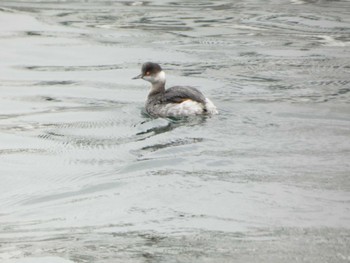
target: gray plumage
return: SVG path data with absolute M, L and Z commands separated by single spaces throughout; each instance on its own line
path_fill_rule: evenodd
M 197 89 L 193 87 L 185 86 L 175 86 L 168 89 L 164 91 L 163 101 L 166 102 L 180 103 L 187 99 L 192 99 L 190 100 L 196 101 L 200 103 L 205 103 L 205 98 L 203 94 Z
M 143 64 L 140 75 L 137 76 L 133 79 L 137 79 L 141 78 L 147 81 L 151 82 L 152 86 L 146 101 L 146 110 L 150 115 L 163 117 L 172 116 L 184 116 L 204 114 L 216 114 L 217 112 L 216 108 L 211 101 L 204 96 L 199 90 L 193 87 L 185 86 L 175 86 L 165 90 L 165 74 L 157 63 L 147 62 Z

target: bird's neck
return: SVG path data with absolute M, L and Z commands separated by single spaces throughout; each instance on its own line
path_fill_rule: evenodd
M 159 72 L 152 83 L 151 89 L 150 91 L 150 95 L 164 92 L 165 90 L 165 82 L 166 84 L 165 74 L 162 70 L 161 72 Z
M 155 82 L 157 83 L 152 83 L 151 89 L 149 94 L 152 95 L 165 92 L 165 82 Z

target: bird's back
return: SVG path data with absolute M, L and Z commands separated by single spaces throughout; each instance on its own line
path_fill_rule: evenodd
M 163 117 L 170 116 L 184 116 L 197 115 L 202 114 L 206 112 L 206 99 L 200 91 L 195 88 L 186 86 L 175 86 L 161 92 L 154 94 L 150 94 L 146 103 L 146 110 L 150 115 Z
M 187 86 L 175 86 L 165 90 L 165 92 L 163 98 L 164 103 L 180 103 L 186 100 L 192 100 L 199 103 L 205 103 L 205 98 L 203 94 L 197 89 L 193 87 Z

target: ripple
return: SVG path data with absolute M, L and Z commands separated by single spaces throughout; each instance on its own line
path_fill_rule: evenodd
M 17 148 L 15 149 L 0 149 L 0 155 L 17 154 L 25 153 L 32 154 L 41 154 L 46 153 L 48 152 L 44 149 L 25 148 L 19 149 L 21 148 Z
M 287 32 L 294 31 L 313 34 L 318 33 L 331 33 L 333 34 L 337 32 L 342 33 L 345 31 L 350 31 L 350 27 L 347 23 L 339 21 L 336 17 L 330 17 L 332 16 L 325 17 L 324 15 L 320 16 L 315 14 L 310 15 L 302 14 L 295 16 L 288 14 L 275 14 L 271 15 L 263 15 L 254 17 L 243 21 L 244 24 L 247 24 L 262 28 L 277 30 L 281 33 L 286 34 Z
M 46 202 L 50 202 L 62 199 L 68 199 L 72 197 L 80 196 L 84 195 L 98 192 L 102 192 L 106 190 L 111 189 L 118 187 L 120 187 L 124 184 L 120 182 L 115 182 L 117 183 L 108 183 L 91 186 L 86 187 L 77 191 L 73 191 L 56 194 L 44 195 L 45 196 L 42 195 L 38 197 L 33 197 L 24 201 L 23 204 L 25 205 L 36 204 Z
M 121 69 L 121 65 L 100 65 L 80 66 L 70 66 L 66 65 L 68 66 L 23 66 L 18 68 L 36 71 L 99 71 L 110 70 Z M 56 82 L 59 84 L 70 84 L 74 82 L 69 81 L 63 81 L 61 82 Z M 51 82 L 46 82 L 49 83 Z
M 184 145 L 196 143 L 204 141 L 203 140 L 203 138 L 183 138 L 185 139 L 180 139 L 162 144 L 158 144 L 150 146 L 143 147 L 141 150 L 144 151 L 151 151 L 151 152 L 170 147 Z
M 190 145 L 202 142 L 205 139 L 201 138 L 184 138 L 182 139 L 176 139 L 162 143 L 145 146 L 143 147 L 139 150 L 133 150 L 132 153 L 138 156 L 140 161 L 141 159 L 139 158 L 143 157 L 149 153 L 155 152 L 161 150 L 169 148 L 171 148 L 173 153 L 177 152 L 176 151 L 174 147 L 186 145 Z

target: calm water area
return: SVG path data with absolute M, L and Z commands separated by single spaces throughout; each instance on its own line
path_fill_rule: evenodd
M 0 263 L 122 263 L 282 262 L 350 262 L 350 1 L 302 0 L 281 1 L 179 0 L 120 1 L 104 0 L 0 0 Z M 216 104 L 221 114 L 210 117 L 196 117 L 183 119 L 151 118 L 142 112 L 149 89 L 148 82 L 130 79 L 139 74 L 142 63 L 147 61 L 159 62 L 167 74 L 167 85 L 190 85 L 198 88 Z

